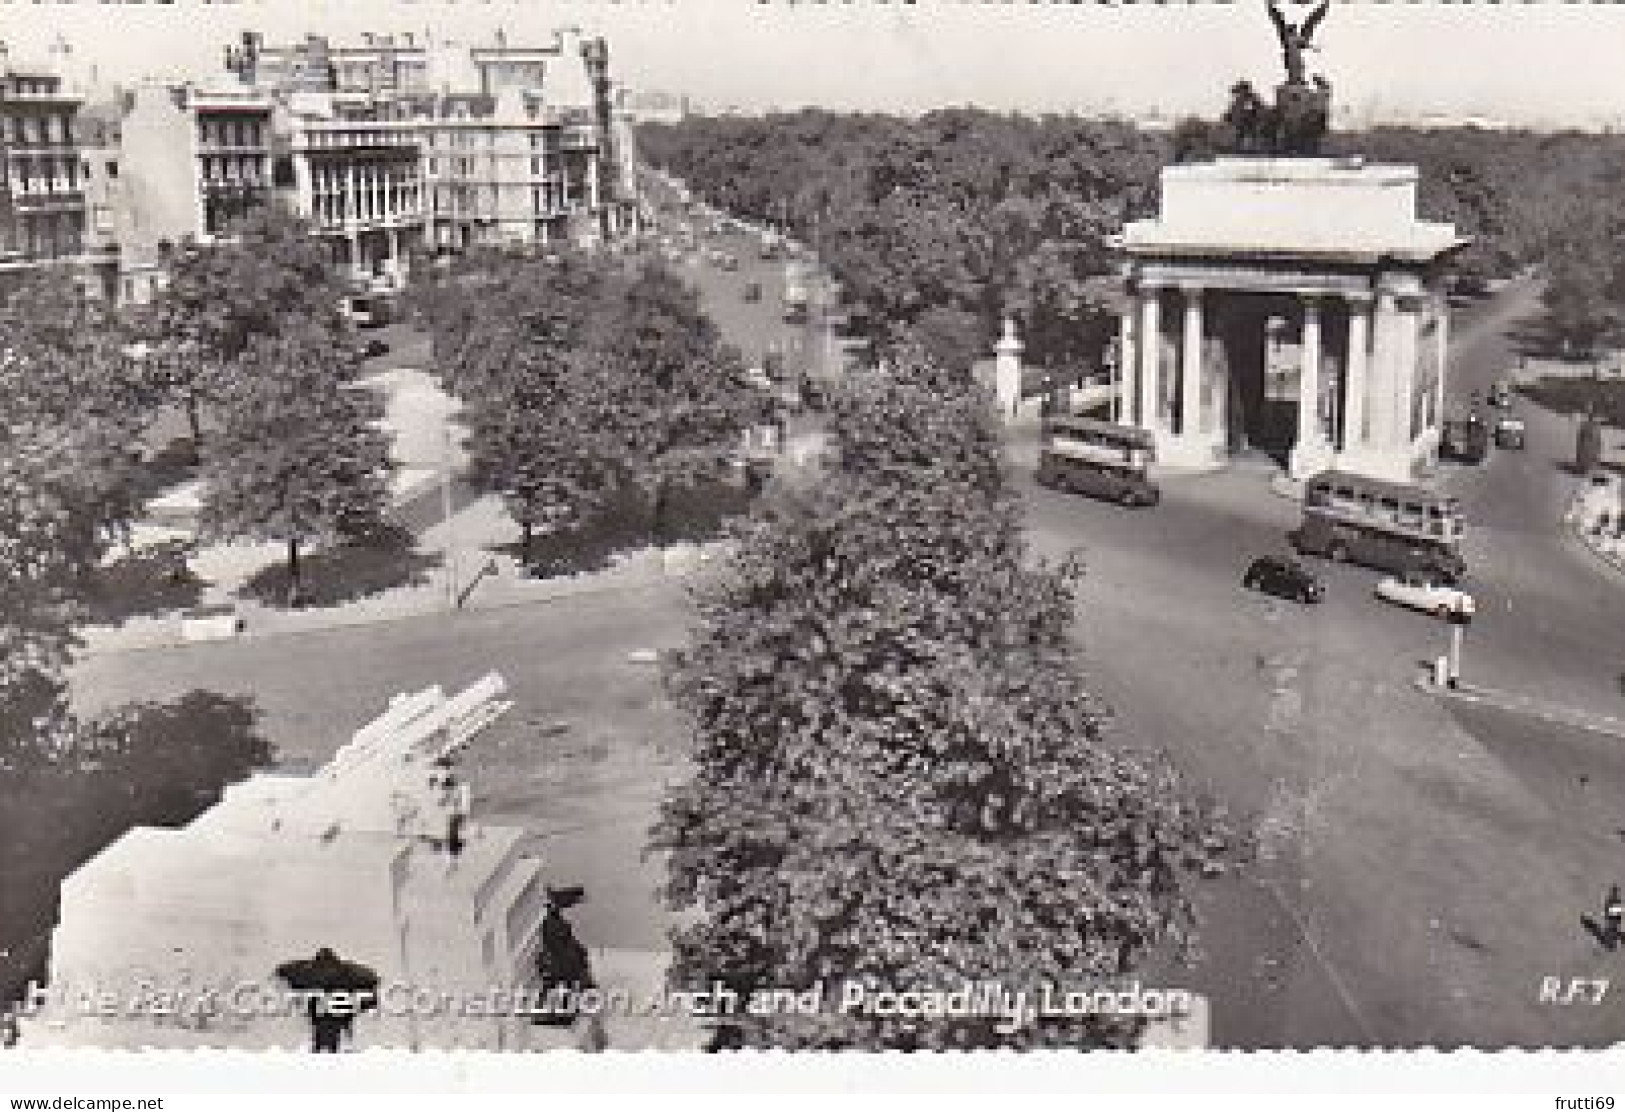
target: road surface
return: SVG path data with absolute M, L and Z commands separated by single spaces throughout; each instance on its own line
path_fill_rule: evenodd
M 1468 712 L 1414 689 L 1424 661 L 1445 649 L 1446 626 L 1371 598 L 1376 572 L 1326 565 L 1327 602 L 1308 608 L 1242 592 L 1238 580 L 1252 556 L 1282 550 L 1297 507 L 1267 493 L 1268 471 L 1241 463 L 1221 474 L 1167 480 L 1161 507 L 1138 512 L 1027 486 L 1031 534 L 1040 553 L 1081 547 L 1090 569 L 1079 599 L 1080 636 L 1097 686 L 1115 709 L 1124 742 L 1168 750 L 1196 784 L 1244 814 L 1267 858 L 1244 878 L 1204 894 L 1210 956 L 1193 977 L 1214 995 L 1214 1033 L 1233 1045 L 1598 1043 L 1625 1037 L 1625 1007 L 1563 1008 L 1537 1002 L 1541 977 L 1598 971 L 1604 956 L 1579 921 L 1621 871 L 1625 742 L 1489 712 Z M 1463 497 L 1471 527 L 1469 583 L 1484 615 L 1469 631 L 1466 677 L 1606 713 L 1622 711 L 1617 681 L 1625 585 L 1556 532 L 1567 478 L 1556 465 L 1568 452 L 1564 422 L 1528 412 L 1530 448 L 1445 477 Z M 1515 285 L 1457 332 L 1452 353 L 1452 399 L 1486 387 L 1509 363 L 1502 329 L 1534 308 L 1534 289 Z

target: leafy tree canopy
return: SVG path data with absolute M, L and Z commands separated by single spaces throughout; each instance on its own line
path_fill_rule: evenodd
M 1075 566 L 1035 566 L 1027 558 L 985 400 L 956 374 L 907 356 L 837 392 L 831 419 L 836 452 L 821 483 L 777 486 L 746 528 L 729 571 L 701 591 L 692 639 L 668 672 L 671 690 L 694 724 L 696 777 L 668 800 L 653 845 L 670 852 L 671 898 L 693 921 L 677 933 L 674 978 L 685 986 L 719 980 L 739 990 L 820 987 L 832 1002 L 847 981 L 885 990 L 949 991 L 981 980 L 1036 994 L 1042 985 L 1096 984 L 1140 969 L 1153 953 L 1190 942 L 1191 917 L 1181 878 L 1213 865 L 1225 839 L 1209 814 L 1187 800 L 1168 766 L 1112 747 L 1069 640 Z M 736 1015 L 728 1033 L 746 1046 L 886 1049 L 1130 1044 L 1134 1025 L 1110 1019 L 1042 1020 L 1003 1032 L 994 1017 L 913 1018 L 840 1014 L 831 1005 L 818 1015 Z

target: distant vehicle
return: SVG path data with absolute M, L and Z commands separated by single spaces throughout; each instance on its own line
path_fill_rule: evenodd
M 1456 582 L 1466 573 L 1460 547 L 1465 524 L 1459 500 L 1415 484 L 1391 483 L 1335 470 L 1316 475 L 1306 486 L 1302 522 L 1288 537 L 1298 553 L 1356 562 L 1396 574 L 1414 570 L 1426 571 L 1443 582 Z
M 809 293 L 806 283 L 806 268 L 795 260 L 785 266 L 785 287 L 783 297 L 783 318 L 788 323 L 800 323 L 806 321 L 808 313 Z
M 376 337 L 370 337 L 362 343 L 362 354 L 364 358 L 373 358 L 388 354 L 390 347 L 388 343 Z
M 341 312 L 358 327 L 367 328 L 377 328 L 388 324 L 391 318 L 389 302 L 387 298 L 373 295 L 350 295 L 341 302 Z
M 730 272 L 736 271 L 740 268 L 740 263 L 737 257 L 729 253 L 722 253 L 718 259 L 717 264 L 722 270 Z
M 1043 445 L 1034 479 L 1042 485 L 1120 503 L 1125 506 L 1154 507 L 1160 500 L 1160 490 L 1148 476 L 1149 465 L 1154 461 L 1154 444 L 1147 430 L 1081 417 L 1059 417 L 1046 421 L 1041 432 Z
M 1410 571 L 1399 575 L 1385 578 L 1376 585 L 1375 595 L 1385 601 L 1445 618 L 1454 614 L 1470 618 L 1475 612 L 1476 606 L 1472 596 L 1459 588 L 1441 583 L 1421 571 Z
M 750 282 L 744 288 L 742 295 L 744 301 L 752 303 L 756 303 L 761 301 L 763 293 L 761 282 Z
M 182 639 L 186 641 L 195 642 L 231 639 L 244 632 L 246 625 L 232 603 L 218 603 L 199 606 L 183 612 L 181 622 Z
M 1500 380 L 1492 386 L 1489 396 L 1489 404 L 1497 408 L 1511 408 L 1514 400 L 1512 385 L 1507 380 Z
M 1320 602 L 1324 599 L 1325 591 L 1322 580 L 1295 558 L 1282 556 L 1265 556 L 1252 560 L 1243 577 L 1242 584 L 1244 588 L 1307 604 Z
M 1526 426 L 1522 419 L 1511 417 L 1504 417 L 1497 421 L 1494 430 L 1494 441 L 1497 448 L 1504 449 L 1522 449 L 1526 447 Z
M 1439 452 L 1440 458 L 1468 464 L 1482 463 L 1488 454 L 1490 443 L 1490 430 L 1487 424 L 1475 414 L 1466 418 L 1446 420 L 1442 427 Z

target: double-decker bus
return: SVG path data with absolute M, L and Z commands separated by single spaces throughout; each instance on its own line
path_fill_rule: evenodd
M 1153 506 L 1160 500 L 1160 491 L 1147 472 L 1156 455 L 1150 431 L 1080 416 L 1057 416 L 1044 421 L 1039 462 L 1035 477 L 1039 484 L 1118 502 L 1126 506 Z
M 1316 476 L 1306 484 L 1302 524 L 1288 536 L 1298 552 L 1357 562 L 1394 573 L 1420 572 L 1447 583 L 1458 581 L 1466 571 L 1460 548 L 1465 521 L 1457 498 L 1414 484 L 1389 482 L 1330 470 Z

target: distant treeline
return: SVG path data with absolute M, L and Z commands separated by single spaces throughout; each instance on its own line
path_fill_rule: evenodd
M 1011 311 L 1022 321 L 1030 358 L 1043 365 L 1084 368 L 1097 362 L 1112 331 L 1103 278 L 1115 272 L 1108 239 L 1125 221 L 1154 212 L 1158 168 L 1171 161 L 1199 159 L 1225 148 L 1224 125 L 1189 119 L 1170 133 L 1144 131 L 1127 122 L 1054 116 L 1026 117 L 952 108 L 914 119 L 808 110 L 759 118 L 696 118 L 641 127 L 638 137 L 646 160 L 685 179 L 700 198 L 742 216 L 788 226 L 798 238 L 817 245 L 852 301 L 868 309 L 877 321 L 913 325 L 934 348 L 981 352 L 996 334 L 998 316 Z M 1452 222 L 1474 242 L 1458 259 L 1457 279 L 1466 289 L 1548 260 L 1570 227 L 1591 227 L 1613 204 L 1625 174 L 1625 137 L 1606 134 L 1387 127 L 1331 136 L 1328 154 L 1360 154 L 1372 161 L 1412 163 L 1421 169 L 1420 208 L 1423 218 Z

